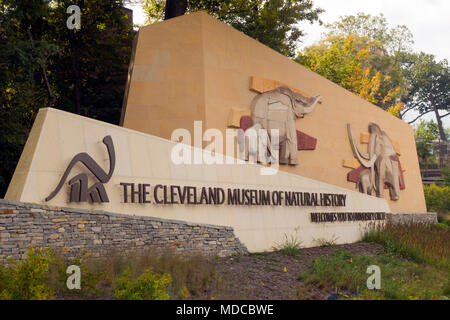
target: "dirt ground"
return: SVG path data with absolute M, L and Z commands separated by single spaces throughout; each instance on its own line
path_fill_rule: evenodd
M 232 297 L 232 299 L 252 299 L 256 300 L 263 299 L 284 300 L 297 299 L 297 294 L 298 282 L 297 277 L 299 273 L 307 270 L 311 265 L 313 259 L 323 256 L 331 255 L 338 250 L 345 250 L 354 255 L 371 255 L 380 253 L 382 251 L 381 246 L 367 243 L 355 243 L 357 244 L 338 245 L 326 247 L 321 247 L 301 249 L 301 254 L 295 257 L 290 256 L 277 252 L 251 254 L 247 256 L 233 257 L 219 259 L 216 268 L 221 274 L 225 286 L 220 292 L 226 297 Z M 308 292 L 309 299 L 327 299 L 333 292 L 325 292 L 319 288 L 311 288 L 311 292 Z M 216 297 L 219 299 L 224 297 Z
M 243 256 L 220 258 L 208 261 L 216 274 L 214 280 L 210 277 L 211 283 L 204 285 L 209 289 L 189 299 L 197 300 L 208 300 L 212 298 L 219 300 L 298 300 L 297 292 L 299 285 L 298 274 L 308 270 L 312 264 L 313 259 L 331 255 L 338 250 L 345 250 L 353 255 L 375 255 L 383 251 L 381 246 L 367 243 L 356 243 L 354 244 L 338 245 L 301 249 L 299 254 L 294 257 L 278 252 L 255 253 Z M 314 286 L 308 286 L 307 291 L 302 293 L 302 299 L 325 300 L 334 293 Z M 114 299 L 112 283 L 101 283 L 102 294 L 85 297 L 80 299 L 108 300 Z M 73 296 L 66 292 L 55 295 L 57 300 L 74 299 L 79 299 L 78 295 Z M 349 295 L 350 292 L 343 292 Z

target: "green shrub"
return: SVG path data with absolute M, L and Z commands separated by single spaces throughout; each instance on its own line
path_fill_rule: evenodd
M 1 265 L 0 266 L 0 300 L 8 300 L 13 299 L 9 290 L 12 286 L 11 282 L 11 278 L 9 277 L 9 273 L 7 268 Z
M 295 230 L 295 235 L 288 236 L 287 234 L 283 235 L 285 236 L 285 240 L 283 242 L 279 243 L 278 243 L 273 247 L 274 251 L 278 251 L 283 254 L 294 257 L 301 254 L 302 242 L 297 236 L 298 227 Z
M 445 213 L 450 213 L 450 186 L 425 185 L 423 186 L 425 198 L 428 211 L 432 212 Z
M 445 230 L 449 228 L 449 225 L 446 223 L 439 223 L 439 222 L 434 225 L 438 227 L 439 227 Z
M 133 279 L 131 268 L 128 268 L 123 271 L 122 275 L 115 283 L 115 290 L 114 295 L 116 299 L 123 300 L 168 300 L 169 296 L 166 291 L 168 286 L 171 281 L 171 276 L 168 274 L 164 274 L 160 275 L 153 273 L 151 269 L 145 270 L 143 274 L 136 279 Z
M 338 239 L 339 238 L 334 235 L 329 239 L 325 238 L 319 238 L 317 239 L 313 238 L 313 241 L 317 246 L 322 247 L 331 247 L 336 245 Z
M 11 260 L 7 266 L 0 266 L 0 299 L 27 300 L 45 300 L 52 299 L 54 291 L 48 286 L 47 278 L 50 265 L 54 260 L 54 254 L 50 249 L 32 248 L 26 252 L 26 256 L 22 261 L 18 262 Z

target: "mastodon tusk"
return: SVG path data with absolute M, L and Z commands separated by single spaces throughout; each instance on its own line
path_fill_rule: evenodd
M 375 155 L 370 159 L 368 159 L 368 156 L 362 154 L 355 143 L 352 132 L 351 125 L 352 124 L 347 124 L 347 129 L 350 142 L 352 149 L 354 154 L 362 165 L 367 168 L 371 168 L 374 164 L 377 158 L 377 155 Z M 369 160 L 368 162 L 363 159 L 364 158 L 365 158 Z

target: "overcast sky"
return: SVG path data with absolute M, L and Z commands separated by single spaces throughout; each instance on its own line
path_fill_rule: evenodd
M 319 16 L 324 23 L 330 23 L 338 20 L 340 16 L 350 15 L 354 15 L 359 12 L 363 12 L 373 15 L 384 14 L 389 24 L 393 27 L 397 25 L 406 25 L 413 34 L 415 43 L 413 48 L 418 51 L 422 51 L 436 55 L 438 59 L 445 59 L 450 60 L 450 0 L 313 0 L 315 6 L 326 10 Z M 310 45 L 320 39 L 321 34 L 324 29 L 318 24 L 301 23 L 303 30 L 308 34 L 302 40 L 306 46 Z
M 315 7 L 320 7 L 326 11 L 320 15 L 320 19 L 325 23 L 330 23 L 336 21 L 340 16 L 353 15 L 359 12 L 363 12 L 373 15 L 384 14 L 388 22 L 392 27 L 398 25 L 406 25 L 413 34 L 415 43 L 413 48 L 417 51 L 422 51 L 433 54 L 439 59 L 445 59 L 450 60 L 450 0 L 313 0 Z M 306 23 L 302 23 L 301 25 L 306 34 L 302 39 L 301 47 L 310 45 L 319 40 L 324 28 L 317 23 L 312 24 Z M 132 7 L 134 14 L 134 24 L 144 24 L 145 18 L 142 9 L 138 6 Z M 450 116 L 444 118 L 446 127 L 450 127 Z M 407 117 L 412 120 L 416 116 L 412 113 Z M 426 119 L 435 118 L 430 114 L 423 118 Z

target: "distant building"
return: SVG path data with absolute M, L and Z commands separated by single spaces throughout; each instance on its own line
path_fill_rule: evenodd
M 422 183 L 425 184 L 429 185 L 432 184 L 438 184 L 443 182 L 442 176 L 441 169 L 420 169 L 421 173 Z
M 442 167 L 446 166 L 450 164 L 450 142 L 444 141 L 438 139 L 433 141 L 433 152 L 440 160 L 440 167 Z M 440 150 L 442 150 L 442 156 L 440 151 Z

